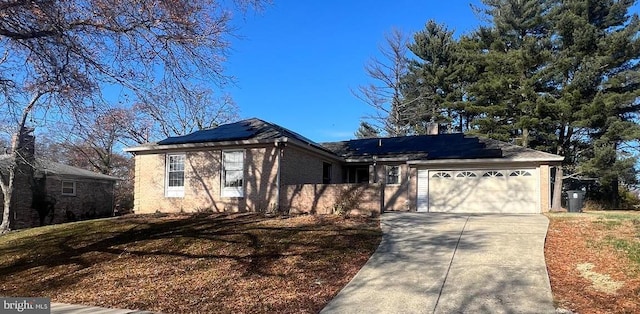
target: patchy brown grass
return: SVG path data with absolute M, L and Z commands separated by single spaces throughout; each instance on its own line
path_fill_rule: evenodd
M 567 213 L 549 214 L 550 224 L 545 247 L 545 256 L 553 293 L 557 306 L 580 314 L 597 313 L 640 313 L 640 212 L 606 212 L 600 211 L 580 214 Z
M 0 237 L 0 296 L 49 296 L 56 302 L 75 303 L 108 307 L 138 309 L 171 313 L 203 312 L 212 313 L 254 313 L 258 312 L 297 313 L 316 313 L 349 281 L 364 264 L 380 242 L 381 234 L 378 220 L 363 218 L 346 219 L 330 216 L 305 216 L 289 218 L 269 218 L 256 214 L 238 214 L 230 215 L 215 214 L 211 215 L 153 216 L 140 216 L 57 225 L 12 233 Z

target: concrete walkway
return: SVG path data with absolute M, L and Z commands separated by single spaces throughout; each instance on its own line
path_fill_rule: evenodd
M 60 303 L 51 303 L 51 313 L 54 314 L 152 314 L 152 312 L 121 309 L 116 309 L 97 307 L 81 305 Z
M 543 215 L 466 215 L 423 213 L 385 213 L 382 218 L 383 239 L 378 249 L 356 276 L 321 312 L 326 314 L 331 313 L 555 313 L 543 250 L 549 220 Z

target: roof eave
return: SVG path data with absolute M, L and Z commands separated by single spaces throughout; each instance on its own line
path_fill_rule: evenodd
M 410 157 L 406 156 L 402 157 L 390 157 L 368 156 L 363 156 L 361 157 L 348 157 L 344 158 L 345 162 L 350 163 L 375 162 L 373 161 L 380 162 L 406 162 L 410 160 Z
M 238 146 L 248 145 L 267 144 L 279 142 L 283 141 L 283 138 L 276 138 L 278 139 L 258 140 L 247 140 L 233 141 L 211 142 L 189 143 L 182 144 L 154 145 L 140 146 L 125 148 L 124 151 L 132 153 L 145 152 L 163 151 L 170 150 L 189 149 L 198 148 L 221 147 Z
M 79 175 L 64 174 L 54 173 L 47 173 L 47 176 L 57 177 L 61 179 L 78 180 L 85 180 L 106 181 L 110 181 L 114 182 L 119 181 L 124 181 L 124 179 L 120 178 L 112 177 L 108 178 L 100 177 L 89 176 Z
M 62 173 L 55 171 L 50 170 L 45 168 L 46 169 L 37 169 L 42 172 L 47 176 L 51 176 L 63 178 L 74 179 L 86 179 L 106 181 L 123 181 L 125 179 L 106 175 L 100 176 L 89 174 L 86 175 L 82 174 L 76 174 Z
M 171 150 L 180 150 L 187 149 L 227 147 L 271 144 L 284 143 L 291 144 L 301 148 L 313 150 L 326 157 L 338 160 L 344 160 L 340 156 L 336 155 L 332 152 L 318 145 L 314 145 L 300 141 L 294 138 L 286 137 L 281 137 L 279 138 L 264 140 L 248 140 L 234 141 L 212 142 L 177 144 L 140 146 L 123 149 L 126 152 L 134 153 L 145 152 L 155 152 Z
M 563 157 L 558 158 L 554 157 L 552 158 L 488 158 L 466 159 L 446 159 L 424 160 L 411 160 L 407 162 L 410 165 L 426 165 L 449 164 L 471 164 L 494 163 L 503 163 L 507 162 L 522 163 L 537 163 L 553 165 L 557 165 L 561 164 L 564 159 Z

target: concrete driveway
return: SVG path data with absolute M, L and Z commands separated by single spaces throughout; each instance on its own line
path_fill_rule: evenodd
M 351 282 L 323 309 L 321 313 L 555 313 L 543 250 L 549 220 L 543 215 L 466 215 L 426 213 L 384 213 L 380 219 L 384 235 L 379 248 Z

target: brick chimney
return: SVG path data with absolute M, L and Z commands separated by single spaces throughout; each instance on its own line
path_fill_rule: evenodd
M 35 157 L 35 137 L 33 134 L 35 128 L 27 127 L 23 127 L 20 131 L 18 135 L 18 139 L 17 152 L 27 161 L 33 161 Z
M 428 122 L 426 126 L 427 135 L 438 135 L 439 133 L 439 124 L 435 122 Z

